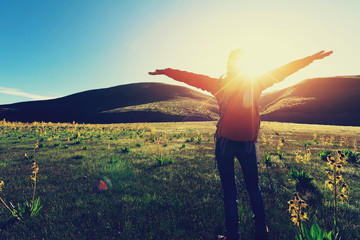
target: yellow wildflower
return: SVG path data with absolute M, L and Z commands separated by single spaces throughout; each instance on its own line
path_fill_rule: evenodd
M 337 164 L 335 169 L 337 170 L 335 171 L 340 171 L 343 167 L 341 164 Z
M 269 146 L 273 146 L 273 136 L 271 135 L 268 140 L 268 144 Z
M 295 161 L 298 163 L 302 161 L 303 159 L 302 155 L 299 153 L 301 153 L 301 149 L 297 149 L 299 150 L 295 153 L 296 158 L 295 156 Z
M 348 197 L 345 193 L 348 187 L 348 185 L 347 184 L 343 182 L 343 178 L 340 172 L 343 168 L 342 164 L 346 162 L 346 157 L 339 149 L 336 153 L 336 157 L 335 158 L 330 156 L 328 156 L 328 165 L 330 166 L 331 170 L 332 171 L 326 171 L 327 176 L 330 180 L 325 181 L 325 186 L 329 188 L 330 190 L 334 192 L 334 198 L 335 218 L 335 222 L 337 222 L 337 204 L 338 206 L 337 198 L 339 198 L 343 203 Z
M 333 181 L 329 180 L 328 180 L 326 181 L 325 182 L 325 186 L 327 187 L 332 191 L 334 189 L 334 185 Z
M 330 166 L 331 170 L 333 170 L 336 163 L 335 159 L 334 158 L 330 156 L 330 158 L 328 155 L 328 160 L 327 164 Z
M 339 197 L 342 203 L 349 198 L 348 197 L 346 194 L 342 193 L 341 194 L 340 192 Z
M 320 137 L 320 141 L 323 146 L 325 146 L 327 144 L 325 138 L 324 137 Z
M 2 190 L 3 185 L 4 187 L 4 183 L 2 179 L 0 182 L 0 193 Z
M 306 212 L 302 211 L 300 211 L 299 217 L 300 215 L 300 220 L 303 220 L 308 219 L 307 214 Z
M 292 214 L 292 220 L 295 225 L 299 225 L 299 219 L 295 213 L 293 216 Z
M 293 214 L 293 212 L 294 214 L 296 210 L 294 205 L 290 205 L 289 208 L 289 213 Z
M 299 225 L 301 221 L 302 221 L 309 218 L 307 218 L 307 214 L 305 211 L 308 207 L 304 200 L 301 199 L 297 193 L 294 193 L 294 200 L 291 200 L 288 202 L 289 206 L 289 213 L 291 214 L 292 220 L 293 221 L 295 225 Z
M 305 154 L 304 159 L 306 162 L 310 161 L 311 153 L 310 149 L 307 149 L 307 153 Z
M 345 163 L 347 159 L 346 156 L 345 157 L 343 153 L 339 158 L 340 162 Z
M 262 139 L 263 143 L 261 144 L 266 145 L 266 138 L 265 134 L 262 134 Z
M 328 178 L 332 180 L 333 178 L 333 172 L 331 171 L 326 171 L 326 173 L 328 177 Z
M 32 171 L 32 175 L 30 176 L 31 180 L 35 181 L 36 183 L 36 176 L 39 170 L 39 168 L 37 164 L 36 165 L 36 161 L 34 161 L 31 167 Z
M 340 183 L 339 182 L 343 180 L 342 175 L 338 175 L 334 178 L 336 179 L 336 184 Z
M 345 183 L 344 183 L 340 186 L 342 187 L 341 192 L 343 193 L 347 191 L 348 189 L 348 185 Z

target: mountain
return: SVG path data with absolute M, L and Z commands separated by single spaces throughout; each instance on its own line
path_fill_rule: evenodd
M 187 121 L 205 121 L 218 119 L 218 108 L 215 98 L 190 89 L 185 87 L 178 86 L 160 83 L 135 83 L 108 88 L 86 91 L 55 99 L 47 100 L 23 102 L 12 104 L 0 105 L 0 118 L 11 121 L 34 122 L 32 121 L 59 122 L 102 123 L 137 122 Z
M 160 83 L 135 83 L 107 88 L 87 91 L 51 100 L 33 101 L 4 105 L 0 105 L 0 119 L 4 118 L 9 121 L 18 121 L 27 122 L 38 121 L 92 123 L 148 122 L 181 121 L 207 121 L 218 120 L 218 107 L 215 98 L 184 87 Z M 260 98 L 259 103 L 262 120 L 271 121 L 318 124 L 345 125 L 360 126 L 360 76 L 342 76 L 335 77 L 307 79 L 295 85 L 282 90 L 265 94 Z
M 360 126 L 360 76 L 341 76 L 339 77 L 317 78 L 305 80 L 295 85 L 282 90 L 266 94 L 262 96 L 259 102 L 261 113 L 261 119 L 267 121 L 275 121 L 286 122 L 319 124 L 344 125 Z

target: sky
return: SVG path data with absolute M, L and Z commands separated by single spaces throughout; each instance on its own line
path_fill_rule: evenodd
M 226 72 L 226 62 L 230 52 L 234 49 L 243 49 L 256 60 L 256 68 L 263 72 L 322 50 L 333 50 L 334 54 L 322 60 L 317 61 L 289 77 L 269 90 L 275 90 L 290 86 L 307 78 L 350 75 L 360 75 L 360 34 L 359 30 L 360 16 L 360 0 L 305 0 L 301 1 L 283 0 L 242 0 L 203 0 L 135 0 L 131 1 L 119 0 L 42 0 L 26 1 L 13 0 L 0 2 L 0 104 L 55 98 L 83 91 L 137 82 L 160 82 L 172 84 L 180 84 L 164 76 L 150 76 L 147 72 L 168 67 L 203 74 L 217 78 Z

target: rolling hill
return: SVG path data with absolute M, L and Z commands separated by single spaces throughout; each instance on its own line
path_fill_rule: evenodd
M 146 122 L 197 121 L 209 121 L 218 120 L 218 107 L 215 98 L 184 87 L 160 83 L 136 83 L 87 91 L 51 100 L 33 101 L 4 105 L 0 105 L 0 119 L 27 122 L 37 121 L 95 123 Z M 360 126 L 360 76 L 344 76 L 340 77 L 317 78 L 305 80 L 295 85 L 279 91 L 264 94 L 259 101 L 262 120 L 271 121 L 318 124 Z
M 47 100 L 23 102 L 5 105 L 0 105 L 0 119 L 4 118 L 9 121 L 17 121 L 28 122 L 37 121 L 66 122 L 93 123 L 145 122 L 184 121 L 201 121 L 214 120 L 218 119 L 218 107 L 215 99 L 209 96 L 185 87 L 159 83 L 135 83 L 108 88 L 86 91 L 55 99 Z
M 275 121 L 286 122 L 319 124 L 340 125 L 345 125 L 360 126 L 360 76 L 342 76 L 340 77 L 317 78 L 305 80 L 295 85 L 279 91 L 266 94 L 261 98 L 259 103 L 261 111 L 261 119 L 267 121 Z

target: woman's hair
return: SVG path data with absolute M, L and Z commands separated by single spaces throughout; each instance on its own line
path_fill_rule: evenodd
M 227 75 L 233 75 L 238 73 L 239 69 L 239 63 L 243 57 L 244 53 L 244 50 L 238 49 L 234 49 L 230 54 L 227 63 Z
M 239 80 L 241 80 L 237 77 L 241 72 L 240 73 L 239 63 L 241 63 L 241 59 L 243 58 L 244 50 L 238 49 L 234 49 L 230 54 L 228 58 L 227 65 L 227 72 L 224 77 L 224 75 L 223 74 L 220 78 L 221 84 L 223 86 L 228 86 L 233 85 L 233 87 L 229 87 L 226 89 L 235 89 L 236 85 L 240 84 Z

